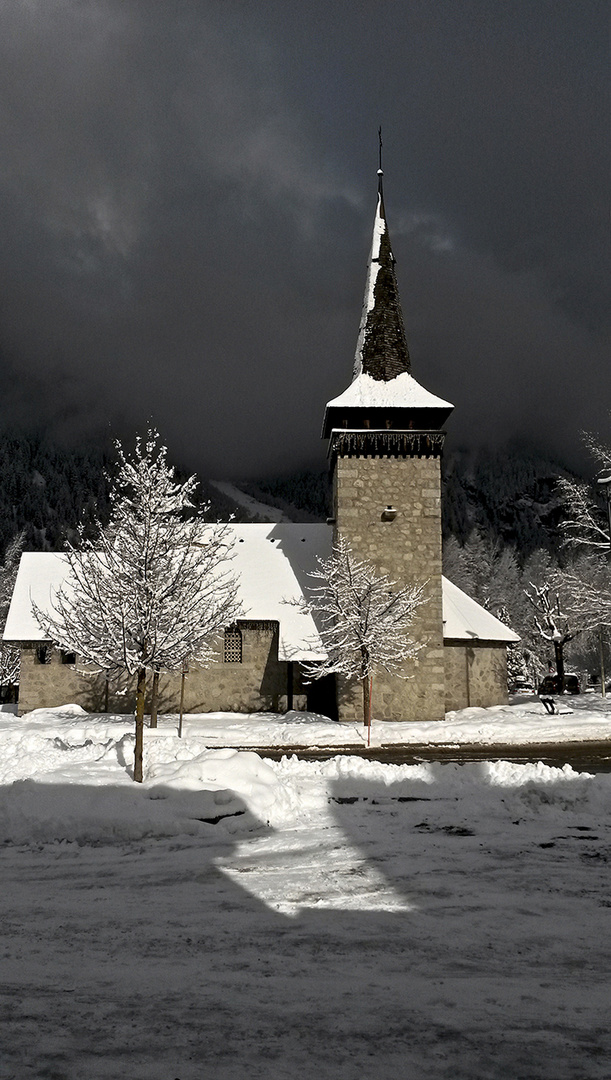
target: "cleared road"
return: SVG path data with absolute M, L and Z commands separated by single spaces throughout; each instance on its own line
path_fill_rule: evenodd
M 253 750 L 263 757 L 279 760 L 284 756 L 294 755 L 303 760 L 326 760 L 339 755 L 352 755 L 391 764 L 417 764 L 424 761 L 434 761 L 463 763 L 487 760 L 505 760 L 518 763 L 541 762 L 550 766 L 561 767 L 567 763 L 577 771 L 593 773 L 611 773 L 611 740 L 596 742 L 550 744 L 517 746 L 500 744 L 492 746 L 470 745 L 420 745 L 376 747 L 369 748 L 355 744 L 325 748 L 313 748 L 306 746 L 276 747 L 257 747 L 247 746 L 235 749 Z

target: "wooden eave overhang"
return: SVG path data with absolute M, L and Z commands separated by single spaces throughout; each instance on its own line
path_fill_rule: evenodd
M 333 459 L 337 457 L 392 457 L 396 458 L 431 457 L 441 457 L 446 433 L 439 430 L 422 430 L 410 429 L 406 430 L 370 429 L 347 429 L 341 428 L 330 431 L 328 456 Z
M 389 406 L 339 406 L 329 405 L 325 410 L 323 422 L 322 438 L 329 438 L 333 430 L 362 430 L 366 429 L 407 431 L 412 430 L 438 430 L 442 428 L 452 412 L 452 406 L 434 408 L 429 406 L 404 408 Z

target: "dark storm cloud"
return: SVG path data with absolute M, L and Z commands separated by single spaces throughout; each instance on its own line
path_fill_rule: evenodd
M 0 343 L 4 424 L 40 424 L 73 440 L 110 431 L 126 436 L 152 416 L 175 456 L 208 475 L 244 475 L 276 471 L 323 457 L 317 437 L 324 403 L 347 385 L 356 337 L 375 194 L 376 126 L 384 124 L 387 207 L 416 378 L 456 404 L 452 438 L 498 440 L 514 434 L 535 434 L 571 454 L 580 427 L 605 425 L 611 378 L 603 345 L 606 331 L 608 130 L 606 5 L 586 0 L 491 0 L 251 4 L 120 0 L 13 0 L 0 10 L 0 204 L 2 212 Z

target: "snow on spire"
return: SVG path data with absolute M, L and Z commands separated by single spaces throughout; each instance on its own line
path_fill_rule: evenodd
M 374 222 L 372 244 L 368 266 L 364 300 L 355 356 L 353 379 L 364 373 L 379 381 L 388 381 L 403 373 L 411 373 L 411 364 L 407 344 L 395 272 L 395 260 L 392 252 L 385 214 L 383 195 L 383 171 L 381 167 L 381 141 L 380 137 L 380 166 L 378 170 L 378 198 Z
M 453 405 L 431 394 L 413 378 L 395 274 L 395 262 L 390 243 L 384 207 L 380 132 L 380 160 L 378 172 L 378 196 L 367 275 L 365 293 L 351 384 L 344 392 L 327 403 L 323 423 L 323 438 L 328 438 L 335 429 L 362 430 L 439 430 L 453 409 Z

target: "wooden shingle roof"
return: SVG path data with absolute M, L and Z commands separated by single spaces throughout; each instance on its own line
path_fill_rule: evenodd
M 372 245 L 363 308 L 355 358 L 354 375 L 367 374 L 376 380 L 388 381 L 403 373 L 411 373 L 411 365 L 398 290 L 394 259 L 386 220 L 382 187 L 382 175 L 380 171 L 377 204 Z

